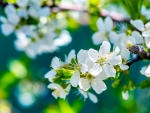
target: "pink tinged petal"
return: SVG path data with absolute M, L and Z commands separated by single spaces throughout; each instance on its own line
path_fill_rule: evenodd
M 116 71 L 112 65 L 105 64 L 103 67 L 107 75 L 107 77 L 115 77 L 116 73 Z
M 10 35 L 14 30 L 14 26 L 13 26 L 10 24 L 2 24 L 1 27 L 2 33 L 6 36 Z
M 79 82 L 79 87 L 85 91 L 87 91 L 90 87 L 90 81 L 89 80 L 85 78 L 81 78 Z
M 45 78 L 48 78 L 50 82 L 54 82 L 53 81 L 54 76 L 55 78 L 56 72 L 55 70 L 51 70 L 45 74 Z
M 144 26 L 143 21 L 138 19 L 139 20 L 130 20 L 130 23 L 137 29 L 141 31 L 143 31 L 145 29 Z
M 150 37 L 145 37 L 145 42 L 147 47 L 150 48 Z
M 100 55 L 105 55 L 110 53 L 110 50 L 111 46 L 109 42 L 105 41 L 103 41 L 102 45 L 100 47 L 99 51 Z
M 49 16 L 50 14 L 50 8 L 48 7 L 42 7 L 38 12 L 39 16 Z
M 86 74 L 84 73 L 88 72 L 88 66 L 87 65 L 82 63 L 81 70 L 82 74 Z
M 92 49 L 89 49 L 88 54 L 89 58 L 94 62 L 96 62 L 98 58 L 99 54 L 96 50 Z
M 148 24 L 145 24 L 146 29 L 150 29 L 150 22 L 146 23 Z
M 4 9 L 4 11 L 7 16 L 11 14 L 16 14 L 16 10 L 14 6 L 12 5 L 7 5 Z
M 149 77 L 150 77 L 150 65 L 149 65 L 146 70 L 145 73 L 146 76 Z
M 91 85 L 94 91 L 98 94 L 102 93 L 103 91 L 107 89 L 107 88 L 105 84 L 102 80 L 98 79 L 94 79 L 91 81 Z
M 93 75 L 93 76 L 97 76 L 102 70 L 102 68 L 99 64 L 95 63 L 93 67 L 91 68 L 93 69 L 90 69 L 89 73 Z
M 20 19 L 17 14 L 12 14 L 8 15 L 8 20 L 11 24 L 16 25 L 19 23 Z
M 76 57 L 75 52 L 75 50 L 71 50 L 68 56 L 67 62 L 70 63 L 72 59 Z
M 96 76 L 96 79 L 104 80 L 108 78 L 106 73 L 105 72 L 103 68 L 102 70 L 99 74 L 99 75 Z
M 150 30 L 145 30 L 147 31 L 142 32 L 142 36 L 146 37 L 150 37 Z
M 126 92 L 122 91 L 122 96 L 124 100 L 128 100 L 129 98 L 129 92 L 127 90 Z
M 109 32 L 112 30 L 113 26 L 113 22 L 111 18 L 110 17 L 106 17 L 105 20 L 105 29 Z
M 127 48 L 123 48 L 121 52 L 121 57 L 127 60 L 128 60 L 130 56 L 130 52 Z
M 81 63 L 79 64 L 84 63 L 85 63 L 85 61 L 88 57 L 88 51 L 86 50 L 81 49 L 78 53 L 77 55 L 78 63 Z
M 93 94 L 89 92 L 88 94 L 89 98 L 93 103 L 97 103 L 98 102 L 98 98 Z
M 112 59 L 110 59 L 109 64 L 112 65 L 117 65 L 121 63 L 122 61 L 121 55 L 117 55 L 119 56 L 112 56 Z
M 145 72 L 147 68 L 147 66 L 146 66 L 142 67 L 142 69 L 140 71 L 141 74 L 144 75 L 145 75 Z
M 92 42 L 93 40 L 94 45 L 100 45 L 104 39 L 104 36 L 103 38 L 101 32 L 97 32 L 95 33 L 94 33 L 92 37 Z
M 128 65 L 120 64 L 119 65 L 122 71 L 123 70 L 126 70 L 130 67 Z
M 51 64 L 52 68 L 60 68 L 58 67 L 62 66 L 62 64 L 59 58 L 58 57 L 54 57 L 52 60 Z
M 109 33 L 109 38 L 111 43 L 115 44 L 119 39 L 119 36 L 116 32 L 112 31 Z
M 140 44 L 143 43 L 143 38 L 139 32 L 135 31 L 132 32 L 132 37 L 135 39 L 136 43 L 136 44 Z
M 77 86 L 79 83 L 80 78 L 80 74 L 77 70 L 77 72 L 75 72 L 72 76 L 70 80 L 70 82 L 73 87 L 77 87 Z
M 105 25 L 102 18 L 100 18 L 96 21 L 98 22 L 96 23 L 99 30 L 100 31 L 105 31 Z

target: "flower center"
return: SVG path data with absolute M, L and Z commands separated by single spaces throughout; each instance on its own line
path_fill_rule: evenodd
M 86 73 L 85 75 L 88 80 L 92 80 L 93 78 L 93 77 L 90 73 Z
M 129 41 L 126 43 L 126 47 L 129 47 L 133 45 L 131 41 Z
M 101 65 L 102 65 L 106 62 L 106 58 L 107 57 L 103 56 L 99 58 L 97 62 Z
M 103 31 L 102 30 L 101 36 L 105 39 L 103 40 L 108 40 L 108 33 Z
M 35 38 L 31 38 L 31 42 L 34 42 L 32 43 L 36 42 L 36 39 Z
M 60 96 L 61 90 L 54 90 L 54 92 L 56 96 Z

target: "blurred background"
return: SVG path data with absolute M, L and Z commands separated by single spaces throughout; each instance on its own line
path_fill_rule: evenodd
M 134 4 L 130 4 L 133 6 L 123 6 L 124 0 L 107 0 L 105 1 L 101 0 L 89 0 L 88 5 L 83 9 L 87 8 L 91 12 L 75 11 L 70 11 L 58 12 L 54 14 L 57 15 L 62 12 L 62 15 L 68 15 L 66 28 L 69 32 L 73 40 L 66 46 L 61 47 L 52 53 L 46 53 L 38 56 L 34 59 L 30 59 L 23 51 L 21 52 L 16 50 L 14 44 L 16 37 L 15 32 L 8 36 L 4 36 L 2 33 L 2 30 L 0 30 L 0 113 L 150 113 L 150 92 L 149 88 L 143 89 L 137 88 L 133 90 L 130 90 L 129 95 L 130 95 L 128 100 L 124 100 L 122 97 L 122 90 L 126 78 L 121 81 L 120 85 L 114 88 L 113 81 L 106 81 L 107 86 L 107 90 L 100 95 L 96 95 L 99 101 L 95 104 L 88 99 L 85 101 L 79 96 L 75 96 L 78 94 L 73 91 L 67 96 L 66 100 L 60 99 L 56 99 L 51 95 L 52 91 L 47 88 L 49 81 L 43 76 L 50 70 L 49 66 L 53 57 L 57 56 L 63 60 L 68 53 L 73 49 L 75 49 L 76 53 L 81 49 L 86 49 L 92 48 L 99 49 L 99 46 L 95 46 L 92 42 L 91 38 L 93 33 L 97 30 L 96 24 L 96 20 L 100 17 L 105 18 L 105 13 L 101 11 L 99 7 L 103 8 L 109 12 L 109 10 L 116 13 L 116 12 L 122 15 L 121 19 L 116 16 L 112 17 L 116 23 L 126 22 L 130 18 L 136 18 L 136 10 L 134 10 Z M 150 63 L 143 61 L 139 61 L 131 65 L 130 72 L 130 76 L 135 85 L 142 81 L 146 80 L 146 77 L 140 74 L 139 71 L 143 65 Z M 146 0 L 143 0 L 143 5 L 150 9 L 150 1 Z M 3 7 L 0 6 L 0 15 L 3 15 Z M 61 0 L 66 1 L 61 4 L 65 4 L 70 1 Z M 6 2 L 16 3 L 12 0 Z M 146 20 L 146 16 L 140 17 Z M 75 1 L 79 4 L 80 0 Z M 131 9 L 133 11 L 127 11 Z M 59 0 L 59 4 L 61 3 Z M 76 6 L 75 2 L 73 2 Z M 85 6 L 84 4 L 81 5 Z

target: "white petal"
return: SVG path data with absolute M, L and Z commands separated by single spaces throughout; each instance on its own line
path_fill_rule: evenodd
M 150 65 L 149 65 L 146 70 L 145 73 L 146 76 L 149 77 L 150 77 Z
M 146 23 L 148 24 L 145 24 L 146 29 L 150 29 L 150 22 Z
M 102 45 L 100 47 L 99 51 L 100 55 L 105 55 L 110 53 L 110 50 L 111 46 L 109 42 L 105 41 L 103 41 Z
M 102 18 L 99 18 L 97 21 L 97 26 L 100 32 L 101 31 L 105 31 L 105 25 Z
M 93 75 L 93 76 L 97 76 L 102 70 L 102 68 L 99 64 L 95 63 L 92 69 L 90 69 L 89 73 Z
M 60 93 L 59 97 L 63 99 L 65 99 L 67 94 L 69 93 L 65 92 L 65 90 L 62 90 Z
M 119 39 L 119 36 L 116 32 L 112 31 L 109 33 L 109 38 L 111 42 L 111 43 L 115 44 Z
M 147 47 L 150 48 L 150 37 L 145 37 L 145 42 Z
M 26 9 L 21 8 L 19 9 L 18 10 L 18 15 L 19 17 L 27 19 L 28 17 L 28 13 Z
M 27 7 L 29 0 L 17 0 L 17 5 L 19 5 L 21 7 Z
M 124 100 L 128 100 L 129 98 L 129 92 L 127 90 L 126 92 L 122 91 L 122 96 Z
M 69 53 L 68 57 L 67 62 L 70 63 L 72 59 L 76 57 L 75 52 L 75 50 L 71 50 Z
M 79 82 L 79 87 L 85 91 L 87 91 L 90 87 L 90 81 L 87 81 L 89 80 L 85 78 L 81 78 Z
M 6 36 L 10 35 L 14 30 L 14 26 L 13 26 L 10 24 L 2 24 L 1 27 L 2 33 Z
M 98 102 L 98 98 L 93 94 L 89 92 L 88 94 L 89 98 L 93 103 L 97 103 Z
M 102 71 L 99 73 L 100 74 L 96 76 L 96 79 L 104 80 L 108 78 L 106 73 L 105 72 L 103 68 L 102 67 Z
M 85 63 L 85 61 L 88 56 L 88 51 L 86 50 L 81 49 L 78 53 L 77 55 L 78 63 L 81 63 L 79 64 L 84 63 Z
M 150 37 L 150 30 L 145 30 L 147 31 L 142 32 L 142 36 L 146 37 Z
M 111 18 L 110 17 L 106 17 L 105 20 L 105 28 L 107 31 L 111 31 L 113 27 L 113 22 Z
M 19 15 L 14 14 L 10 14 L 9 16 L 8 14 L 8 20 L 11 24 L 16 25 L 19 23 L 20 19 L 18 16 Z
M 89 58 L 94 62 L 96 62 L 98 58 L 98 54 L 99 55 L 97 51 L 93 49 L 89 49 L 88 54 Z
M 105 84 L 102 80 L 98 79 L 93 79 L 91 82 L 92 87 L 94 91 L 98 94 L 102 93 L 103 91 L 107 89 L 106 85 Z
M 83 90 L 79 88 L 78 87 L 78 91 L 82 94 L 85 99 L 88 98 L 87 92 L 86 92 Z
M 132 37 L 136 40 L 136 44 L 139 44 L 143 43 L 143 38 L 140 34 L 139 32 L 135 31 L 132 32 Z
M 30 7 L 28 11 L 28 13 L 31 17 L 36 18 L 38 18 L 38 14 L 37 10 L 33 7 Z
M 85 74 L 88 70 L 88 66 L 87 65 L 82 63 L 81 68 L 82 75 L 83 74 Z
M 118 55 L 120 52 L 120 50 L 118 46 L 117 46 L 114 51 L 113 53 L 114 55 Z
M 101 32 L 97 32 L 95 33 L 94 33 L 92 37 L 92 42 L 93 40 L 94 45 L 100 45 L 104 39 L 104 36 L 103 38 Z
M 53 90 L 52 95 L 53 95 L 56 100 L 58 97 Z
M 45 78 L 48 78 L 50 82 L 54 82 L 52 80 L 55 76 L 56 75 L 56 71 L 55 70 L 51 70 L 45 74 Z
M 144 26 L 143 21 L 138 19 L 139 20 L 130 20 L 130 23 L 137 29 L 141 31 L 145 30 L 144 29 Z
M 51 64 L 52 66 L 52 68 L 59 68 L 62 64 L 59 58 L 58 57 L 54 57 L 52 60 Z
M 145 75 L 145 72 L 147 68 L 147 66 L 146 66 L 142 67 L 142 69 L 140 71 L 141 74 L 144 75 Z
M 33 34 L 33 31 L 29 25 L 26 25 L 22 26 L 19 30 L 19 31 L 24 33 L 25 35 L 30 36 Z
M 50 8 L 48 7 L 42 7 L 39 11 L 39 13 L 38 11 L 39 16 L 49 16 L 50 14 Z
M 4 11 L 7 16 L 11 14 L 15 14 L 16 12 L 16 10 L 14 6 L 12 5 L 7 5 L 4 9 Z
M 122 71 L 123 70 L 126 70 L 130 67 L 128 65 L 120 64 L 119 65 Z
M 65 90 L 68 92 L 70 91 L 71 87 L 70 83 L 66 88 Z
M 70 82 L 73 87 L 77 87 L 77 86 L 79 83 L 80 78 L 80 74 L 77 70 L 77 72 L 75 72 L 72 76 L 70 80 Z
M 0 16 L 0 21 L 3 23 L 7 23 L 7 19 L 3 16 Z
M 116 71 L 112 65 L 111 65 L 106 64 L 103 66 L 105 71 L 107 75 L 107 77 L 115 77 L 116 73 Z
M 130 56 L 130 52 L 127 48 L 123 48 L 121 52 L 121 57 L 127 60 L 128 60 Z
M 119 56 L 114 56 L 109 60 L 109 64 L 112 65 L 117 65 L 121 63 L 122 61 L 121 55 L 117 55 Z

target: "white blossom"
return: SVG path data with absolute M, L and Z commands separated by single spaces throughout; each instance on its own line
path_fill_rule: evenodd
M 122 96 L 124 100 L 128 100 L 129 98 L 129 94 L 128 89 L 127 91 L 123 92 L 125 91 L 122 91 Z
M 141 74 L 147 76 L 145 77 L 150 77 L 150 65 L 142 67 L 142 69 L 140 71 Z

